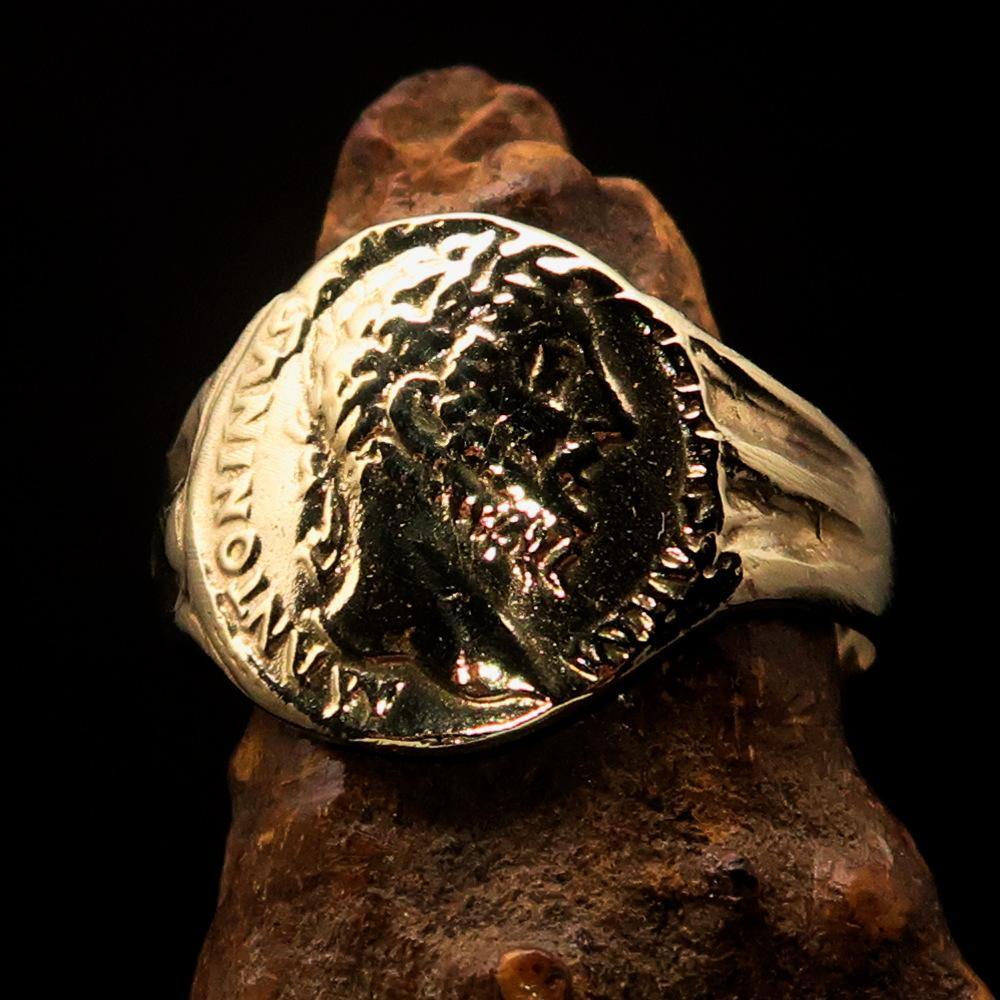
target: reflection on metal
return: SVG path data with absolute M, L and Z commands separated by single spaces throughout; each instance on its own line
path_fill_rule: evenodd
M 889 596 L 889 535 L 886 509 L 877 481 L 863 457 L 820 413 L 663 303 L 638 292 L 594 256 L 553 235 L 502 218 L 467 214 L 403 220 L 363 231 L 325 258 L 257 315 L 195 403 L 182 434 L 190 452 L 167 515 L 168 553 L 180 581 L 176 618 L 251 697 L 275 714 L 335 740 L 417 747 L 459 746 L 517 732 L 604 687 L 719 609 L 750 600 L 822 600 L 850 613 L 879 614 Z

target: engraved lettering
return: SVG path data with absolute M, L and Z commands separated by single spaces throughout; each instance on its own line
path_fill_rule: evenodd
M 234 398 L 229 422 L 223 432 L 226 442 L 253 442 L 260 436 L 261 428 L 257 423 L 270 407 L 272 399 L 271 393 L 254 393 L 247 391 L 237 394 Z
M 215 523 L 218 527 L 232 520 L 249 520 L 252 488 L 252 477 L 250 472 L 246 471 L 226 485 L 218 488 L 214 492 L 213 499 L 220 505 L 216 512 Z
M 227 534 L 219 544 L 217 554 L 219 567 L 226 574 L 232 576 L 239 576 L 248 569 L 256 555 L 259 548 L 258 536 L 252 527 L 246 526 L 236 528 Z

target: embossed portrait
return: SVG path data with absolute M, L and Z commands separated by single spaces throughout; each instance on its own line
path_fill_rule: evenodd
M 297 613 L 323 631 L 340 667 L 402 680 L 386 687 L 381 709 L 387 711 L 415 671 L 447 697 L 497 704 L 512 696 L 520 707 L 566 699 L 636 655 L 668 608 L 670 587 L 686 587 L 689 557 L 679 545 L 690 517 L 684 499 L 692 474 L 682 410 L 692 399 L 677 389 L 681 378 L 664 347 L 672 332 L 611 280 L 560 248 L 519 244 L 516 233 L 468 219 L 386 231 L 371 239 L 320 295 L 308 345 L 310 476 L 297 527 L 304 564 Z M 650 588 L 651 571 L 662 581 Z

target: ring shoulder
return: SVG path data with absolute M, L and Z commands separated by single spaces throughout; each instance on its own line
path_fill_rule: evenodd
M 725 517 L 718 541 L 720 549 L 739 553 L 744 577 L 729 603 L 779 600 L 818 601 L 866 615 L 878 615 L 885 609 L 891 594 L 891 534 L 889 509 L 879 480 L 861 452 L 823 413 L 734 351 L 698 330 L 687 334 L 690 355 L 701 380 L 706 411 L 720 436 L 719 487 Z

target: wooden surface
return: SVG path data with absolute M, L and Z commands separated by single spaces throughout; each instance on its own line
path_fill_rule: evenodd
M 233 821 L 217 913 L 201 955 L 193 995 L 197 1000 L 406 998 L 594 1000 L 617 998 L 986 998 L 990 994 L 963 963 L 944 925 L 931 876 L 906 832 L 874 797 L 855 769 L 839 720 L 839 671 L 832 627 L 821 619 L 772 614 L 732 616 L 688 639 L 666 664 L 648 665 L 619 692 L 565 723 L 495 751 L 436 760 L 330 749 L 257 711 L 232 760 Z M 660 203 L 636 180 L 596 178 L 571 155 L 556 113 L 536 91 L 498 83 L 478 70 L 462 68 L 424 74 L 401 83 L 366 111 L 346 141 L 316 251 L 321 256 L 363 226 L 409 215 L 452 210 L 486 211 L 550 229 L 599 255 L 643 290 L 668 300 L 705 329 L 716 332 L 694 258 Z

